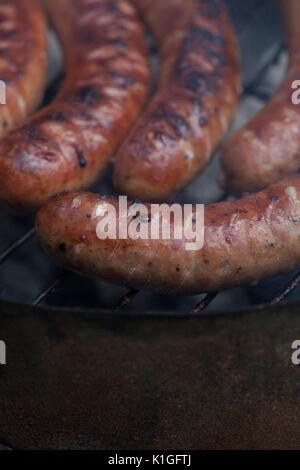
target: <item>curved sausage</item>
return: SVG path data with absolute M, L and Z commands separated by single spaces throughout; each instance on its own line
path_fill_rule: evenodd
M 262 111 L 228 140 L 224 146 L 221 158 L 222 171 L 221 180 L 222 186 L 235 193 L 254 192 L 271 184 L 287 175 L 297 171 L 300 166 L 300 106 L 293 104 L 292 99 L 293 90 L 292 85 L 295 80 L 300 80 L 300 31 L 298 21 L 300 13 L 300 2 L 296 0 L 283 1 L 279 1 L 285 23 L 290 57 L 289 64 L 285 78 L 278 90 Z
M 225 7 L 221 0 L 134 0 L 158 42 L 161 56 L 161 66 L 157 91 L 148 108 L 118 152 L 115 168 L 114 183 L 119 193 L 143 200 L 161 200 L 186 185 L 206 166 L 220 141 L 226 133 L 236 110 L 240 89 L 239 65 L 236 38 L 232 25 Z
M 147 239 L 120 238 L 120 232 L 117 239 L 100 240 L 95 232 L 107 209 L 107 203 L 112 204 L 118 213 L 119 202 L 115 199 L 106 199 L 91 193 L 71 193 L 59 195 L 49 201 L 39 212 L 36 219 L 36 231 L 46 251 L 65 267 L 78 273 L 116 283 L 135 289 L 152 290 L 190 295 L 201 293 L 228 289 L 233 287 L 258 281 L 276 275 L 294 270 L 300 267 L 300 174 L 283 180 L 261 192 L 233 202 L 223 202 L 206 206 L 204 212 L 204 247 L 196 251 L 187 251 L 186 246 L 186 239 L 179 240 Z M 151 219 L 143 217 L 140 224 L 146 224 L 150 232 Z
M 1 93 L 0 116 L 0 138 L 11 129 L 21 124 L 29 114 L 31 114 L 40 103 L 45 85 L 47 56 L 47 27 L 45 17 L 37 0 L 1 0 L 0 5 L 0 69 Z
M 134 120 L 147 97 L 149 84 L 149 68 L 147 50 L 143 29 L 134 7 L 126 0 L 45 0 L 44 3 L 61 40 L 64 49 L 67 71 L 63 87 L 52 104 L 36 114 L 21 128 L 11 133 L 0 142 L 0 202 L 7 204 L 17 210 L 29 210 L 39 206 L 52 195 L 63 190 L 75 190 L 87 187 L 96 181 L 104 170 Z

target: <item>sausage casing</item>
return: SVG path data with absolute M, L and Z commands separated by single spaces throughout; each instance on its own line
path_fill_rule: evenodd
M 233 202 L 223 202 L 206 206 L 204 212 L 204 247 L 196 251 L 186 251 L 186 240 L 162 239 L 143 239 L 121 238 L 101 240 L 97 235 L 97 227 L 103 216 L 108 203 L 114 206 L 118 215 L 119 205 L 117 199 L 106 199 L 91 193 L 71 193 L 59 195 L 49 201 L 39 212 L 36 219 L 36 231 L 46 251 L 58 261 L 63 267 L 81 274 L 124 285 L 130 288 L 178 293 L 187 295 L 228 289 L 233 287 L 258 281 L 276 275 L 294 270 L 300 266 L 300 174 L 281 181 L 258 193 Z M 151 220 L 143 220 L 143 224 L 150 224 Z
M 21 128 L 11 133 L 0 142 L 0 201 L 20 211 L 38 207 L 52 195 L 63 190 L 73 190 L 87 187 L 96 181 L 102 173 L 134 120 L 147 97 L 149 84 L 149 69 L 147 47 L 142 26 L 135 9 L 128 0 L 61 0 L 57 1 L 45 0 L 44 3 L 64 48 L 66 65 L 66 77 L 61 90 L 53 103 L 36 114 Z
M 295 91 L 292 87 L 294 81 L 300 81 L 300 31 L 298 21 L 300 13 L 300 2 L 296 0 L 279 0 L 286 28 L 286 33 L 290 58 L 286 75 L 278 90 L 262 111 L 247 124 L 235 133 L 225 144 L 221 156 L 221 164 L 222 168 L 221 183 L 224 188 L 236 193 L 255 192 L 275 182 L 289 174 L 296 172 L 300 166 L 300 105 L 293 103 L 292 96 Z
M 170 194 L 184 187 L 206 166 L 218 144 L 228 129 L 236 109 L 240 91 L 240 81 L 237 45 L 234 31 L 224 4 L 219 0 L 200 0 L 196 2 L 192 0 L 134 0 L 158 42 L 161 60 L 158 88 L 148 108 L 119 150 L 116 161 L 114 179 L 115 186 L 119 193 L 143 200 L 162 200 Z
M 47 27 L 45 17 L 37 0 L 1 0 L 0 5 L 0 69 L 1 91 L 0 120 L 0 138 L 11 129 L 21 124 L 29 114 L 31 114 L 40 103 L 45 85 L 47 56 Z

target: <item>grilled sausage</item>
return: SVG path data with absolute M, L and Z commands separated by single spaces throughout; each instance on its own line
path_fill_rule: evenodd
M 205 167 L 223 136 L 227 132 L 236 108 L 240 91 L 240 82 L 238 56 L 235 34 L 224 4 L 219 0 L 134 0 L 158 42 L 161 56 L 161 67 L 157 91 L 148 108 L 118 152 L 115 168 L 114 183 L 119 193 L 143 200 L 162 200 L 170 194 L 184 187 Z
M 63 87 L 52 104 L 35 115 L 21 128 L 11 133 L 0 142 L 0 202 L 7 204 L 17 210 L 29 210 L 40 205 L 58 191 L 86 188 L 98 179 L 137 115 L 147 97 L 149 84 L 149 67 L 147 49 L 143 29 L 134 7 L 126 0 L 46 0 L 44 3 L 61 40 L 64 49 L 67 71 Z
M 0 69 L 1 91 L 0 120 L 0 138 L 11 129 L 21 124 L 29 114 L 33 112 L 41 100 L 45 82 L 47 55 L 47 28 L 44 15 L 37 0 L 1 0 L 0 5 Z
M 293 90 L 292 85 L 295 80 L 300 80 L 300 31 L 298 21 L 300 10 L 300 2 L 296 0 L 282 1 L 280 3 L 285 25 L 290 57 L 289 64 L 285 78 L 278 90 L 262 111 L 228 140 L 224 147 L 221 158 L 222 171 L 221 182 L 222 186 L 236 193 L 253 192 L 269 185 L 289 174 L 297 171 L 300 166 L 300 106 L 293 104 L 292 99 Z
M 45 249 L 64 267 L 81 274 L 124 285 L 131 288 L 184 294 L 188 295 L 223 290 L 260 280 L 299 268 L 300 264 L 300 174 L 281 181 L 258 193 L 233 202 L 223 202 L 205 206 L 204 248 L 197 251 L 186 251 L 186 239 L 178 240 L 148 239 L 122 239 L 117 232 L 118 238 L 102 240 L 96 234 L 98 223 L 104 218 L 108 203 L 113 205 L 118 215 L 118 201 L 114 199 L 105 199 L 90 193 L 71 193 L 59 195 L 49 201 L 39 212 L 36 219 L 36 231 Z M 151 219 L 141 218 L 141 224 L 147 224 L 150 233 Z

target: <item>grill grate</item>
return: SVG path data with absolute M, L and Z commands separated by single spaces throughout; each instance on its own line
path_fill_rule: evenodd
M 46 303 L 57 306 L 81 306 L 82 301 L 87 306 L 98 310 L 108 308 L 113 312 L 121 312 L 124 308 L 129 309 L 149 310 L 149 306 L 154 306 L 161 311 L 177 310 L 179 313 L 186 312 L 198 314 L 208 307 L 208 311 L 220 310 L 225 303 L 225 309 L 231 310 L 233 306 L 239 309 L 251 305 L 265 304 L 266 300 L 273 298 L 272 303 L 277 303 L 283 300 L 294 291 L 300 282 L 300 272 L 289 282 L 291 275 L 281 276 L 275 280 L 270 280 L 255 286 L 236 289 L 226 293 L 215 293 L 193 298 L 195 306 L 191 308 L 191 299 L 174 296 L 162 296 L 131 290 L 126 293 L 120 288 L 106 285 L 96 281 L 85 281 L 72 274 L 56 270 L 52 263 L 46 259 L 37 245 L 34 230 L 31 226 L 12 243 L 2 242 L 2 246 L 6 246 L 0 254 L 0 266 L 5 263 L 6 273 L 10 273 L 8 283 L 12 282 L 14 286 L 7 294 L 4 287 L 0 292 L 0 298 L 21 301 L 35 305 Z M 242 52 L 242 62 L 244 77 L 244 91 L 240 109 L 234 128 L 238 128 L 258 111 L 271 96 L 283 75 L 286 62 L 286 55 L 279 18 L 273 0 L 249 0 L 242 2 L 238 0 L 227 0 L 237 31 Z M 210 167 L 186 190 L 176 196 L 175 200 L 182 202 L 200 201 L 205 202 L 219 201 L 229 198 L 230 194 L 222 194 L 217 184 L 218 166 L 217 157 Z M 0 225 L 0 239 L 8 240 L 12 232 L 28 225 L 28 219 L 17 219 L 4 215 L 3 221 Z M 21 285 L 28 285 L 24 289 L 27 295 L 18 292 L 15 273 L 21 271 L 29 259 L 37 262 L 38 267 L 34 266 L 29 271 L 36 276 L 34 280 L 27 282 L 27 273 L 21 274 Z M 59 77 L 54 79 L 47 90 L 44 104 L 48 103 L 58 90 L 62 76 L 61 71 Z M 110 173 L 107 178 L 94 188 L 97 192 L 113 194 Z M 57 45 L 53 45 L 52 55 L 57 63 Z M 116 306 L 110 304 L 116 297 L 120 298 Z M 84 292 L 80 294 L 79 290 L 84 286 Z M 282 286 L 287 284 L 286 288 L 282 291 Z M 65 285 L 70 281 L 70 287 Z M 209 188 L 213 186 L 213 193 Z M 208 178 L 209 183 L 204 184 Z M 10 269 L 7 264 L 12 264 Z

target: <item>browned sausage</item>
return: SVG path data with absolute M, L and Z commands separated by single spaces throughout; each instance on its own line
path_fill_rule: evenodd
M 33 112 L 40 102 L 44 88 L 45 82 L 47 55 L 47 28 L 45 18 L 37 0 L 1 0 L 0 5 L 0 69 L 1 91 L 0 118 L 0 138 L 11 129 L 21 124 L 29 114 Z
M 260 113 L 245 126 L 232 136 L 226 143 L 223 150 L 221 159 L 222 169 L 221 184 L 228 189 L 236 193 L 251 192 L 261 189 L 287 175 L 297 171 L 300 166 L 300 105 L 293 104 L 292 97 L 294 91 L 292 87 L 294 80 L 300 80 L 300 30 L 299 26 L 300 4 L 299 0 L 284 0 L 279 1 L 285 22 L 290 58 L 289 64 L 285 78 L 274 96 Z
M 236 109 L 240 90 L 239 64 L 235 34 L 225 6 L 221 0 L 134 0 L 158 42 L 161 56 L 161 67 L 157 91 L 148 108 L 118 152 L 115 168 L 114 182 L 119 193 L 143 200 L 162 200 L 170 194 L 184 187 L 206 166 L 220 141 L 228 129 Z
M 35 115 L 25 126 L 11 133 L 0 142 L 0 201 L 20 210 L 35 208 L 59 191 L 86 188 L 98 179 L 137 115 L 147 96 L 149 83 L 149 68 L 147 50 L 143 29 L 134 7 L 126 0 L 45 0 L 45 4 L 64 47 L 67 72 L 63 86 L 58 96 L 51 105 Z
M 225 202 L 205 206 L 204 248 L 197 251 L 186 251 L 186 239 L 179 240 L 147 239 L 112 239 L 100 240 L 96 234 L 97 224 L 102 220 L 107 203 L 113 204 L 118 212 L 118 201 L 114 199 L 105 199 L 90 193 L 72 193 L 59 195 L 52 199 L 39 211 L 36 221 L 37 233 L 45 249 L 63 266 L 78 273 L 116 283 L 125 285 L 131 288 L 188 294 L 223 290 L 249 283 L 293 270 L 300 267 L 300 174 L 277 183 L 261 192 L 233 202 Z M 151 220 L 143 218 L 140 223 L 146 224 L 150 231 Z

